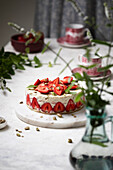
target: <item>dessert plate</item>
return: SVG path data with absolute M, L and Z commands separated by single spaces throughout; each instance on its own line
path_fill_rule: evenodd
M 103 71 L 100 75 L 96 76 L 90 76 L 91 79 L 95 81 L 102 80 L 102 79 L 107 78 L 111 76 L 111 70 L 107 70 L 106 75 L 105 76 Z M 81 74 L 82 74 L 82 68 L 78 67 L 76 69 L 75 67 L 72 71 L 72 73 L 76 73 L 77 72 Z
M 78 44 L 70 44 L 66 42 L 65 37 L 60 37 L 62 38 L 58 38 L 57 41 L 61 46 L 71 48 L 79 48 L 91 45 L 91 43 L 88 38 L 85 38 L 84 41 Z
M 63 113 L 62 118 L 58 117 L 58 115 L 52 115 L 44 114 L 30 110 L 27 106 L 25 102 L 22 104 L 18 103 L 15 109 L 16 114 L 19 119 L 29 124 L 41 127 L 50 128 L 58 129 L 59 128 L 71 128 L 84 126 L 86 122 L 85 109 L 84 107 L 80 110 L 76 112 L 68 114 L 64 114 Z M 55 121 L 53 117 L 56 117 L 56 119 Z

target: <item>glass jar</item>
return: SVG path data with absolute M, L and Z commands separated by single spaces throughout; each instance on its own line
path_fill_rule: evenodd
M 88 107 L 86 109 L 86 113 L 87 121 L 86 126 L 85 133 L 81 140 L 72 150 L 69 157 L 71 163 L 75 170 L 113 170 L 113 146 L 112 142 L 113 140 L 113 136 L 111 133 L 111 141 L 108 137 L 106 133 L 105 124 L 105 122 L 109 122 L 109 121 L 113 123 L 113 117 L 106 117 L 105 109 L 103 108 L 96 110 L 92 108 Z

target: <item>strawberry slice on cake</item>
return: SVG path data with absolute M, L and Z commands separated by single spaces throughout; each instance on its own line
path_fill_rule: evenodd
M 45 103 L 41 106 L 41 110 L 46 113 L 47 112 L 48 113 L 52 112 L 52 107 L 50 103 Z
M 73 100 L 71 98 L 68 102 L 67 107 L 66 105 L 66 110 L 67 112 L 74 111 L 76 107 L 76 106 Z
M 38 103 L 36 98 L 34 97 L 33 97 L 31 105 L 33 109 L 37 109 L 39 112 L 40 108 L 40 105 Z
M 54 107 L 54 111 L 58 113 L 59 112 L 63 112 L 65 109 L 64 105 L 60 102 L 57 102 L 55 106 Z

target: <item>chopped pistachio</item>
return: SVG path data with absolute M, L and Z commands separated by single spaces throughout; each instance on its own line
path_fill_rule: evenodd
M 60 118 L 62 118 L 62 114 L 58 113 L 57 112 L 57 116 Z
M 57 120 L 55 116 L 54 115 L 53 120 Z
M 15 134 L 19 137 L 21 137 L 21 135 L 19 133 Z
M 68 143 L 73 143 L 72 139 L 69 138 L 68 141 Z
M 43 116 L 40 116 L 40 118 L 43 118 Z
M 36 131 L 40 131 L 40 130 L 37 126 Z
M 24 128 L 26 129 L 24 130 L 30 130 L 30 127 L 28 126 Z

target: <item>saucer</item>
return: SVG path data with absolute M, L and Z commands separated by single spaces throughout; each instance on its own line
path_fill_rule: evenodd
M 79 48 L 91 45 L 91 43 L 89 39 L 88 38 L 87 36 L 82 43 L 81 41 L 78 45 L 77 43 L 75 44 L 70 44 L 66 42 L 66 37 L 61 37 L 57 39 L 57 41 L 60 45 L 64 47 L 75 48 Z
M 105 78 L 107 78 L 111 76 L 111 70 L 107 70 L 107 71 L 105 76 L 103 71 L 100 75 L 96 76 L 90 76 L 91 79 L 95 81 L 101 80 Z M 78 67 L 74 68 L 72 71 L 72 73 L 76 73 L 77 72 L 81 74 L 82 74 L 82 68 Z

